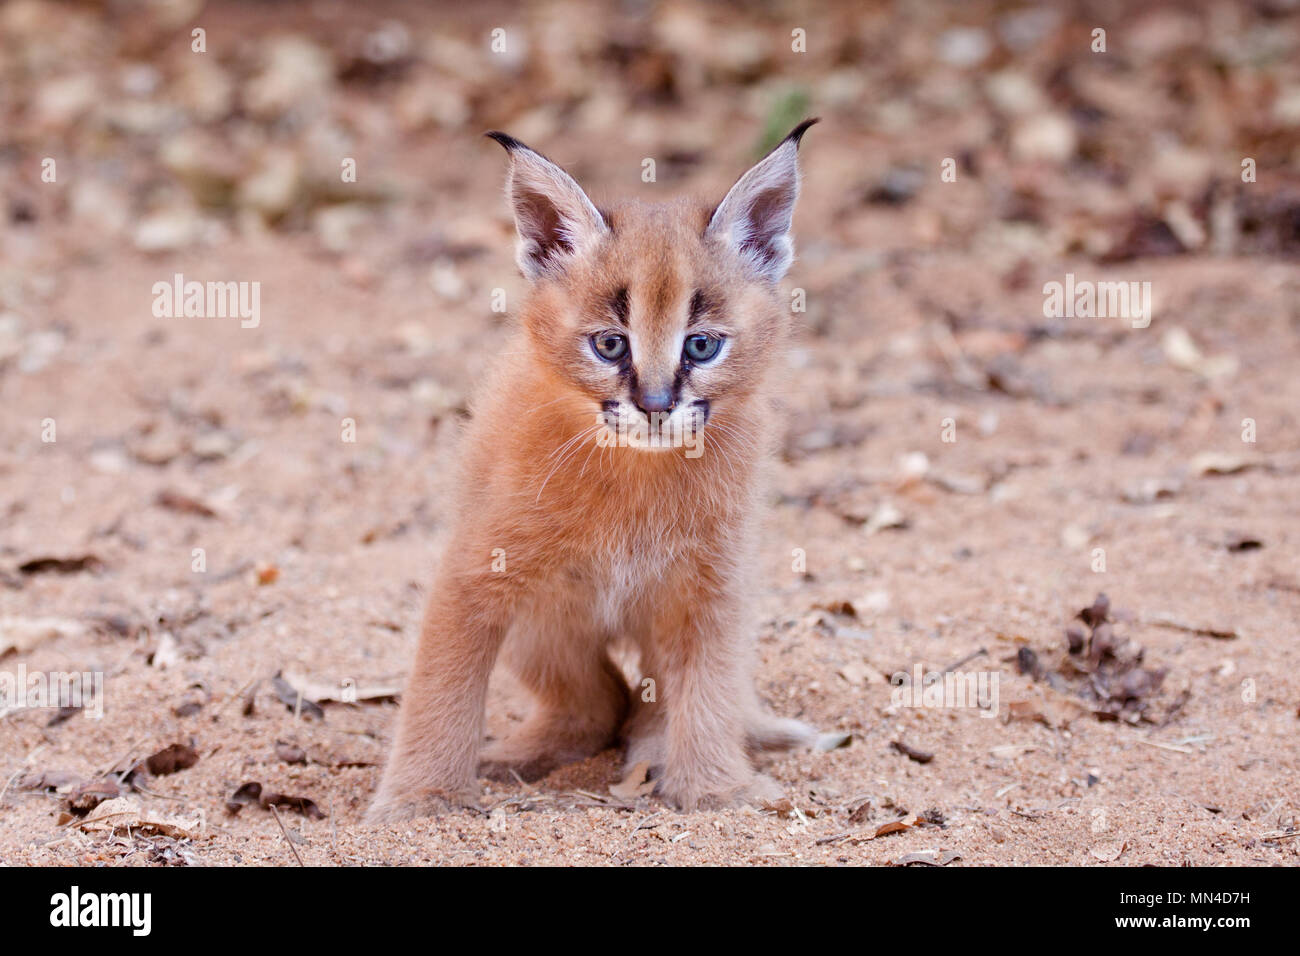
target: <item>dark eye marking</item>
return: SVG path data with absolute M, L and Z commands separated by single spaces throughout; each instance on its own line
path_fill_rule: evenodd
M 625 286 L 616 291 L 611 299 L 610 306 L 614 318 L 622 325 L 626 327 L 628 325 L 629 307 L 629 293 Z
M 693 294 L 689 308 L 688 326 L 692 326 L 700 323 L 709 316 L 720 310 L 720 304 L 716 297 L 709 293 L 697 289 Z

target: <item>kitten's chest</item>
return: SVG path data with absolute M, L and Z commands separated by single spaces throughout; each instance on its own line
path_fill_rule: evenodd
M 622 631 L 630 608 L 640 603 L 641 598 L 648 593 L 655 578 L 646 564 L 627 561 L 617 561 L 600 567 L 596 580 L 593 609 L 603 629 L 610 632 Z
M 591 583 L 594 610 L 606 629 L 620 631 L 628 616 L 634 609 L 654 602 L 656 592 L 660 592 L 682 573 L 688 575 L 700 558 L 697 544 L 668 526 L 644 522 L 634 526 L 623 526 L 619 533 L 606 536 L 599 547 L 586 555 L 586 577 Z

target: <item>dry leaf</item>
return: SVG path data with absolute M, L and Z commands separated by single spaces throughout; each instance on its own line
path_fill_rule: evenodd
M 66 802 L 66 808 L 76 814 L 81 815 L 95 808 L 105 801 L 121 797 L 126 793 L 117 777 L 109 775 L 97 780 L 85 783 L 75 788 L 69 795 Z
M 1150 504 L 1156 501 L 1171 498 L 1178 494 L 1183 484 L 1175 478 L 1146 478 L 1125 488 L 1122 494 L 1123 500 L 1135 504 Z
M 1008 720 L 1038 720 L 1048 726 L 1052 726 L 1051 722 L 1044 715 L 1038 701 L 1014 701 L 1007 704 Z
M 1253 468 L 1268 468 L 1268 463 L 1262 459 L 1229 453 L 1207 451 L 1195 455 L 1191 460 L 1189 466 L 1192 473 L 1199 477 L 1209 475 L 1228 475 L 1238 473 Z
M 166 669 L 175 666 L 180 660 L 179 646 L 174 636 L 169 632 L 164 631 L 159 635 L 158 644 L 148 659 L 150 666 L 160 669 Z
M 1038 700 L 1009 702 L 1007 709 L 1007 723 L 1013 720 L 1036 721 L 1050 728 L 1057 729 L 1067 729 L 1072 720 L 1091 712 L 1081 702 L 1049 693 Z
M 872 669 L 862 661 L 852 660 L 845 664 L 838 670 L 838 674 L 842 677 L 853 687 L 859 687 L 871 682 Z
M 152 755 L 145 760 L 143 764 L 151 775 L 158 776 L 171 774 L 181 770 L 190 768 L 198 762 L 199 756 L 192 744 L 175 743 Z
M 325 715 L 323 709 L 300 688 L 294 686 L 279 673 L 272 677 L 272 684 L 278 698 L 294 713 L 323 720 Z
M 899 866 L 919 865 L 936 866 L 945 866 L 961 857 L 959 852 L 954 850 L 941 851 L 937 850 L 927 850 L 907 854 L 895 861 L 894 865 Z
M 814 610 L 826 610 L 833 614 L 853 618 L 857 618 L 858 614 L 857 610 L 852 601 L 844 600 L 830 600 L 832 601 L 818 602 L 813 607 Z
M 905 817 L 885 823 L 878 827 L 873 836 L 873 839 L 914 828 L 918 822 L 918 818 L 916 814 L 910 814 Z
M 1091 605 L 1075 615 L 1091 630 L 1087 636 L 1077 630 L 1067 633 L 1069 656 L 1048 652 L 1041 658 L 1030 647 L 1021 647 L 1016 655 L 1019 671 L 1047 684 L 1055 691 L 1068 692 L 1072 697 L 1055 694 L 1040 704 L 1019 703 L 1010 705 L 1009 717 L 1039 719 L 1050 727 L 1062 727 L 1074 716 L 1057 702 L 1076 700 L 1083 702 L 1098 720 L 1156 723 L 1171 716 L 1168 710 L 1162 719 L 1153 708 L 1156 696 L 1169 672 L 1166 668 L 1145 666 L 1145 650 L 1115 630 L 1121 621 L 1133 621 L 1133 615 L 1123 612 L 1113 612 L 1106 594 L 1098 594 Z M 1231 632 L 1213 631 L 1218 636 L 1236 636 Z M 1175 700 L 1173 708 L 1182 706 Z
M 890 746 L 896 751 L 914 761 L 923 764 L 929 763 L 933 759 L 934 754 L 915 748 L 901 741 L 893 741 Z
M 869 536 L 888 529 L 901 529 L 907 527 L 907 518 L 897 507 L 888 502 L 884 502 L 879 505 L 868 519 L 864 527 L 864 533 Z
M 333 703 L 350 703 L 395 701 L 400 694 L 401 688 L 395 684 L 357 684 L 353 682 L 340 682 L 332 683 L 316 680 L 291 671 L 282 672 L 282 678 L 297 692 L 301 692 L 304 698 L 318 704 Z
M 1092 856 L 1103 862 L 1111 862 L 1117 859 L 1127 848 L 1127 843 L 1112 843 L 1108 844 L 1100 844 L 1094 847 L 1091 851 Z
M 988 479 L 979 475 L 963 473 L 957 473 L 931 472 L 927 477 L 929 481 L 944 490 L 954 494 L 973 495 L 982 494 L 987 491 L 990 483 Z
M 767 811 L 776 813 L 778 817 L 785 819 L 793 818 L 796 814 L 796 808 L 792 801 L 785 797 L 782 797 L 777 800 L 763 803 L 763 809 Z
M 82 780 L 79 776 L 69 771 L 48 770 L 26 774 L 20 778 L 15 786 L 17 790 L 24 791 L 69 792 L 74 789 Z
M 860 824 L 869 821 L 874 814 L 874 809 L 871 800 L 867 799 L 862 802 L 852 809 L 849 814 L 849 822 L 856 824 Z
M 164 489 L 155 496 L 155 503 L 164 508 L 181 513 L 196 515 L 209 518 L 214 518 L 218 516 L 218 511 L 211 505 L 196 497 L 185 494 L 172 489 Z
M 226 802 L 227 810 L 232 814 L 237 814 L 246 806 L 256 804 L 265 809 L 269 809 L 273 806 L 291 809 L 311 819 L 325 819 L 326 814 L 322 812 L 314 801 L 305 797 L 288 795 L 277 792 L 266 790 L 261 783 L 253 781 L 241 785 Z
M 19 573 L 30 575 L 47 573 L 72 574 L 87 571 L 100 571 L 103 567 L 103 561 L 93 554 L 86 554 L 69 557 L 46 556 L 30 559 L 18 566 Z
M 75 620 L 55 618 L 28 618 L 6 617 L 0 619 L 0 657 L 13 653 L 25 653 L 40 643 L 55 638 L 77 636 L 85 633 L 85 625 Z
M 1260 538 L 1253 535 L 1241 533 L 1232 533 L 1225 539 L 1224 546 L 1229 552 L 1236 553 L 1259 550 L 1263 548 L 1264 544 Z
M 1034 746 L 1025 744 L 1003 744 L 991 748 L 989 752 L 993 756 L 1003 759 L 1009 759 L 1032 752 L 1036 749 Z
M 131 799 L 122 797 L 103 801 L 83 819 L 76 823 L 78 828 L 87 832 L 114 832 L 121 830 L 150 832 L 178 838 L 192 838 L 203 829 L 201 816 L 192 821 L 173 817 L 167 817 L 143 810 Z
M 1208 379 L 1212 379 L 1230 376 L 1236 372 L 1239 362 L 1234 356 L 1224 355 L 1209 357 L 1205 356 L 1188 333 L 1180 327 L 1169 328 L 1161 339 L 1161 344 L 1167 359 L 1175 366 L 1194 373 Z
M 277 742 L 276 747 L 276 751 L 278 758 L 286 763 L 293 764 L 306 764 L 307 760 L 305 751 L 300 747 L 296 745 L 282 742 Z

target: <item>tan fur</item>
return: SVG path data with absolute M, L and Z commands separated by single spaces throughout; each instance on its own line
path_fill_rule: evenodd
M 756 276 L 752 264 L 708 226 L 715 207 L 687 201 L 656 205 L 628 202 L 603 214 L 603 229 L 580 199 L 566 194 L 574 221 L 586 223 L 568 255 L 540 268 L 515 333 L 480 392 L 467 432 L 450 540 L 432 589 L 390 759 L 370 814 L 372 822 L 403 819 L 475 800 L 478 774 L 538 776 L 627 738 L 628 764 L 649 760 L 659 793 L 674 806 L 688 808 L 770 796 L 776 787 L 750 764 L 753 751 L 807 742 L 811 728 L 764 713 L 753 684 L 752 557 L 762 492 L 761 474 L 775 423 L 770 378 L 789 332 L 790 311 L 775 282 Z M 587 336 L 614 327 L 609 302 L 626 288 L 636 379 L 644 385 L 672 381 L 695 290 L 705 292 L 712 307 L 699 325 L 726 335 L 729 350 L 716 365 L 691 370 L 685 394 L 710 401 L 700 457 L 688 457 L 686 448 L 602 447 L 596 440 L 602 402 L 626 402 L 628 383 L 593 361 Z M 487 679 L 498 656 L 536 697 L 535 712 L 519 732 L 481 752 Z M 531 174 L 548 195 L 566 189 L 535 154 L 514 153 L 512 195 L 526 231 Z M 617 640 L 628 640 L 640 654 L 640 672 L 656 682 L 656 702 L 643 703 L 608 657 Z M 505 570 L 493 570 L 494 549 L 504 549 Z

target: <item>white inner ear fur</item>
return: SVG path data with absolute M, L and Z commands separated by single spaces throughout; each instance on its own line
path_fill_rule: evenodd
M 575 180 L 560 168 L 533 151 L 524 148 L 513 151 L 507 189 L 519 237 L 515 259 L 524 275 L 531 280 L 560 265 L 565 258 L 579 254 L 608 230 L 603 217 Z
M 800 179 L 797 161 L 798 142 L 788 139 L 769 155 L 745 173 L 730 190 L 714 213 L 705 233 L 720 237 L 761 275 L 774 283 L 783 277 L 793 260 L 793 245 L 790 235 L 794 207 L 798 195 Z

